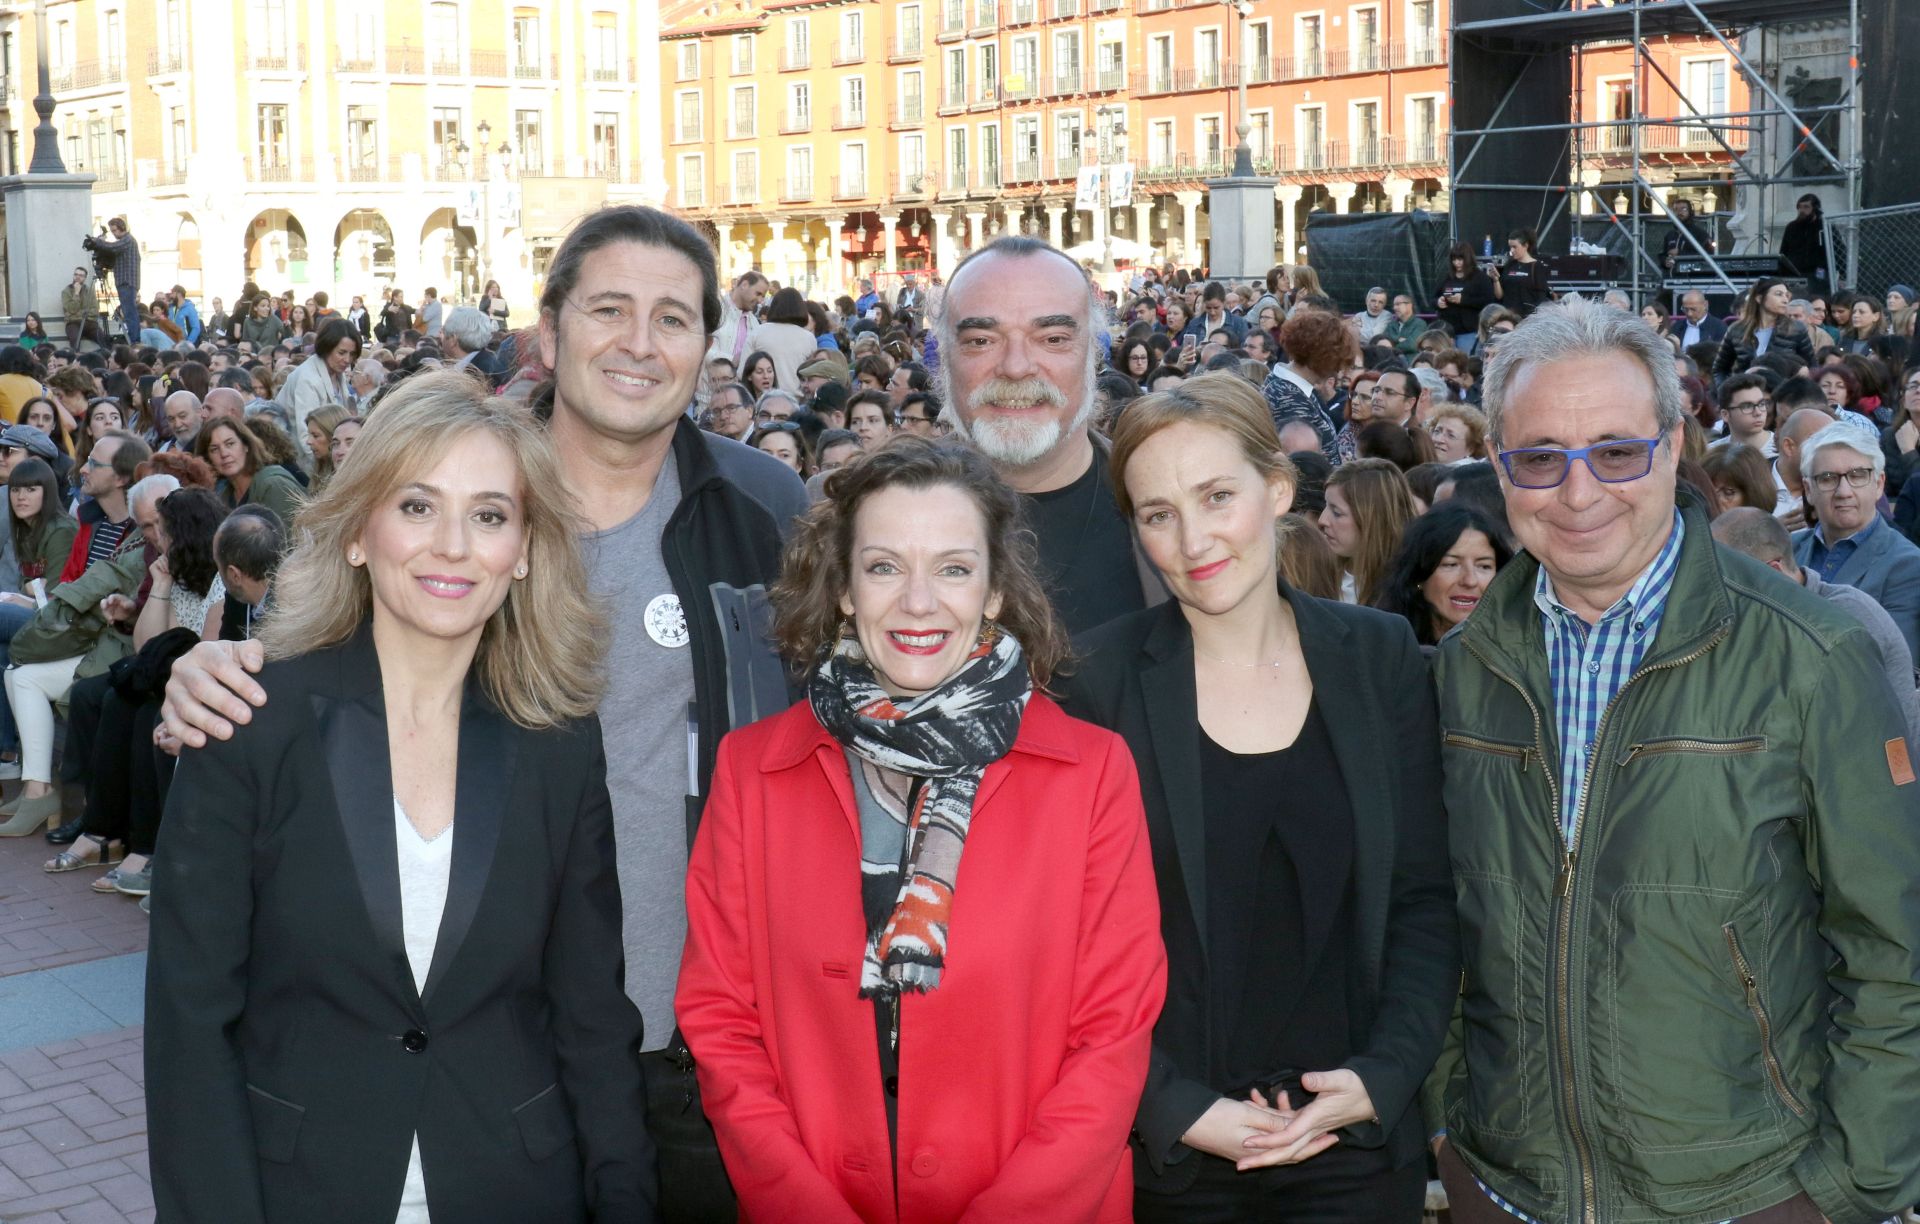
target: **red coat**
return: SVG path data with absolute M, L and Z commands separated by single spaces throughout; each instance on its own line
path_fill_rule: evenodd
M 1012 751 L 985 771 L 958 876 L 946 964 L 937 990 L 903 998 L 899 1054 L 898 1165 L 892 1177 L 873 1005 L 857 995 L 864 943 L 857 812 L 844 751 L 803 703 L 725 738 L 688 876 L 689 930 L 675 1008 L 745 1221 L 771 1224 L 1117 1222 L 1132 1220 L 1129 1132 L 1147 1071 L 1152 1031 L 1165 993 L 1165 962 L 1147 834 L 1134 764 L 1120 737 L 1067 716 L 1048 698 L 1033 696 Z

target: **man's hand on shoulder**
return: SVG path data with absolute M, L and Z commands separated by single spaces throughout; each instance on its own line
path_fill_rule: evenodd
M 264 649 L 258 641 L 238 642 L 202 642 L 174 662 L 161 711 L 166 733 L 184 746 L 197 748 L 206 745 L 208 735 L 223 740 L 232 738 L 235 725 L 250 722 L 252 708 L 266 705 L 267 693 L 250 677 L 264 665 Z

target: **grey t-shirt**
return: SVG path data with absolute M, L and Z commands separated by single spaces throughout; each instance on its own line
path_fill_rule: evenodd
M 582 537 L 593 590 L 613 615 L 607 664 L 608 687 L 600 706 L 615 830 L 617 867 L 623 903 L 627 993 L 641 1011 L 645 1027 L 643 1050 L 665 1049 L 674 1028 L 672 1002 L 686 928 L 687 797 L 691 790 L 688 712 L 695 695 L 693 663 L 686 625 L 661 553 L 662 534 L 682 495 L 672 456 L 667 457 L 646 507 L 622 525 Z

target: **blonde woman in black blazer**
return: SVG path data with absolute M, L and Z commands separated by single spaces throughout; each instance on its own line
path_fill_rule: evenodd
M 146 1061 L 152 1173 L 159 1220 L 195 1224 L 387 1224 L 652 1221 L 657 1190 L 638 1057 L 642 1020 L 623 992 L 621 910 L 600 730 L 594 715 L 602 617 L 590 601 L 551 444 L 523 407 L 492 399 L 461 372 L 417 376 L 384 403 L 334 482 L 299 518 L 305 541 L 283 566 L 264 631 L 271 702 L 232 736 L 182 756 L 158 853 L 147 999 Z
M 1286 587 L 1278 575 L 1274 521 L 1291 503 L 1292 475 L 1259 392 L 1233 374 L 1213 374 L 1134 402 L 1117 423 L 1112 451 L 1116 497 L 1175 599 L 1100 627 L 1075 643 L 1083 661 L 1062 686 L 1065 709 L 1123 735 L 1140 771 L 1168 951 L 1169 985 L 1133 1134 L 1137 1221 L 1194 1224 L 1262 1217 L 1409 1224 L 1419 1218 L 1425 1185 L 1424 1141 L 1415 1095 L 1438 1052 L 1458 986 L 1459 965 L 1432 682 L 1407 622 L 1382 612 L 1316 599 Z

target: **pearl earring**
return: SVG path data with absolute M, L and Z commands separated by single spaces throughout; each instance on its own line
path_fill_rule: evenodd
M 357 549 L 350 549 L 349 554 L 349 562 L 356 565 L 359 563 L 360 557 Z

